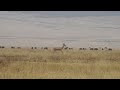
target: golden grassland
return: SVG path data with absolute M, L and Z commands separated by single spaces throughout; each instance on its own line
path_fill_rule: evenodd
M 107 51 L 99 51 L 101 50 L 96 51 L 92 51 L 86 50 L 87 51 L 71 50 L 63 50 L 63 53 L 59 52 L 55 52 L 47 50 L 41 50 L 23 49 L 0 49 L 0 78 L 3 79 L 105 79 L 115 79 L 119 78 L 120 80 L 120 52 L 119 50 Z

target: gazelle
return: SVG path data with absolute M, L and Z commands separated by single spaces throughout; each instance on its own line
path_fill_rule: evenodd
M 48 50 L 48 47 L 44 47 L 44 50 Z
M 67 47 L 63 48 L 66 50 L 69 48 Z
M 109 51 L 112 51 L 112 48 L 108 48 Z
M 52 49 L 55 51 L 61 51 L 62 53 L 62 48 L 63 50 L 66 45 L 65 46 L 64 42 L 62 47 L 56 47 Z

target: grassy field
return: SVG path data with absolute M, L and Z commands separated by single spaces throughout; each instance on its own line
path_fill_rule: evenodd
M 24 49 L 0 49 L 0 78 L 3 79 L 105 79 L 112 79 L 119 78 L 120 80 L 120 52 L 119 50 L 107 51 L 91 51 L 87 50 L 87 51 L 68 50 L 64 50 L 63 53 L 44 50 L 40 50 Z

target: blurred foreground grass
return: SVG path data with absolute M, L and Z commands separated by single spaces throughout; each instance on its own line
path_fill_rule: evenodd
M 63 53 L 59 52 L 55 52 L 47 50 L 41 50 L 23 49 L 0 49 L 0 78 L 5 79 L 14 79 L 18 78 L 25 79 L 36 79 L 34 78 L 41 79 L 74 79 L 78 78 L 77 79 L 83 78 L 88 79 L 92 78 L 95 79 L 101 78 L 99 79 L 106 78 L 120 78 L 120 52 L 119 50 L 107 51 L 90 51 L 88 50 L 84 51 L 70 50 L 72 51 L 67 50 L 63 50 Z

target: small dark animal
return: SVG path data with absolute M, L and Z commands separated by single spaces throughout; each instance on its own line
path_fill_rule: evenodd
M 69 48 L 69 50 L 73 50 L 73 48 Z
M 107 50 L 112 51 L 112 49 L 110 48 Z
M 46 50 L 48 50 L 48 48 L 46 47 L 43 48 Z
M 98 50 L 98 48 L 94 48 L 94 50 Z
M 79 48 L 79 50 L 82 50 L 84 48 Z
M 11 48 L 16 48 L 12 46 Z
M 94 48 L 90 48 L 90 50 L 94 50 Z
M 3 45 L 1 48 L 5 48 Z
M 86 50 L 86 48 L 83 48 L 83 50 Z

